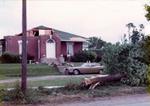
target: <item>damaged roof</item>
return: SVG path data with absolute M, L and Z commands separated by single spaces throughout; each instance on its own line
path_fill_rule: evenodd
M 77 41 L 84 42 L 88 39 L 87 38 L 77 35 L 70 33 L 62 31 L 52 28 L 51 28 L 44 26 L 40 25 L 42 26 L 39 26 L 32 29 L 36 29 L 40 30 L 38 29 L 45 30 L 53 30 L 55 34 L 57 34 L 59 37 L 61 41 Z

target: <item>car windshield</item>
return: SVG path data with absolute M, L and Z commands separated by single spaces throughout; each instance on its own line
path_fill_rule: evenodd
M 97 63 L 85 63 L 80 66 L 82 67 L 90 67 L 99 66 L 99 64 Z

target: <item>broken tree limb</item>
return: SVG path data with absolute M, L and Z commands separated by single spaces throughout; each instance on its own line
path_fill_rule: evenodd
M 93 76 L 89 78 L 85 78 L 83 82 L 81 83 L 85 85 L 83 86 L 90 88 L 88 89 L 93 89 L 99 85 L 103 85 L 107 83 L 119 81 L 124 77 L 126 76 L 123 74 L 117 74 L 113 75 L 105 75 L 101 76 L 103 75 Z

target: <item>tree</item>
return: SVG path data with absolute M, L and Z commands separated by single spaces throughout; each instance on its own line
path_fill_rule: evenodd
M 134 44 L 138 42 L 142 39 L 144 39 L 144 33 L 142 32 L 144 28 L 144 25 L 142 24 L 141 23 L 138 27 L 136 26 L 132 23 L 129 23 L 126 25 L 128 29 L 128 33 L 129 41 L 130 42 Z M 124 39 L 125 39 L 125 38 L 124 37 Z
M 133 23 L 130 23 L 126 24 L 127 29 L 128 27 L 128 33 L 129 39 L 130 41 L 131 33 L 132 32 L 133 31 L 135 27 Z M 132 30 L 131 32 L 131 28 Z
M 143 47 L 142 45 L 144 52 L 144 60 L 146 64 L 150 64 L 150 36 L 146 36 L 144 40 L 143 41 Z
M 100 49 L 107 43 L 104 41 L 100 39 L 102 38 L 94 37 L 90 37 L 88 41 L 89 41 L 89 49 Z
M 147 12 L 145 16 L 149 22 L 150 20 L 150 5 L 146 4 L 145 7 L 145 9 Z
M 115 44 L 111 44 L 107 45 L 103 48 L 104 54 L 102 58 L 102 61 L 106 68 L 105 68 L 104 72 L 108 74 L 125 73 L 127 74 L 127 78 L 122 81 L 125 83 L 131 85 L 136 85 L 136 86 L 140 85 L 145 84 L 146 80 L 146 74 L 147 66 L 143 60 L 144 54 L 143 48 L 142 47 L 141 42 L 140 42 L 133 44 L 134 43 L 122 44 L 118 44 L 120 43 Z

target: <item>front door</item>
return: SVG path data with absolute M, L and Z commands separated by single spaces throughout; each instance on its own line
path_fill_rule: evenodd
M 56 58 L 56 44 L 54 40 L 50 39 L 46 42 L 46 58 Z

